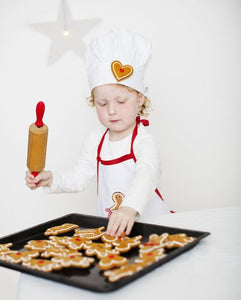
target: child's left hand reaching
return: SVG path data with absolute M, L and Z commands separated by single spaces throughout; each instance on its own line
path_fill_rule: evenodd
M 129 235 L 134 224 L 137 213 L 135 209 L 131 208 L 132 207 L 123 206 L 117 210 L 112 212 L 111 216 L 109 220 L 107 228 L 106 233 L 111 236 L 121 236 L 124 231 L 126 235 Z

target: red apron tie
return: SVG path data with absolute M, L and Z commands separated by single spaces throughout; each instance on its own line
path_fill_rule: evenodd
M 149 121 L 145 119 L 141 119 L 139 115 L 136 119 L 137 123 L 137 124 L 141 123 L 145 126 L 149 126 Z

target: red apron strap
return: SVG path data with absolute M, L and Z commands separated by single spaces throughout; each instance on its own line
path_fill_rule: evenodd
M 100 155 L 104 140 L 105 137 L 109 129 L 107 129 L 103 135 L 97 149 L 97 161 L 101 160 L 100 159 Z
M 132 155 L 133 159 L 135 162 L 137 161 L 135 156 L 134 154 L 133 145 L 136 137 L 138 133 L 138 126 L 141 122 L 144 126 L 149 126 L 149 121 L 145 119 L 140 119 L 140 117 L 139 115 L 136 119 L 136 125 L 133 131 L 132 137 L 131 144 L 130 154 Z
M 104 140 L 105 136 L 107 133 L 109 129 L 107 129 L 103 135 L 97 149 L 97 193 L 98 195 L 99 179 L 99 165 L 100 159 L 101 161 L 100 155 Z
M 139 115 L 136 119 L 137 124 L 141 123 L 145 126 L 149 126 L 149 121 L 145 119 L 141 119 Z
M 156 187 L 156 191 L 155 189 L 156 194 L 160 197 L 163 202 L 164 200 L 161 194 L 157 188 Z
M 156 193 L 160 198 L 163 202 L 164 200 L 161 194 L 157 188 L 156 189 L 155 191 Z M 170 213 L 175 213 L 175 211 L 171 210 L 170 209 Z

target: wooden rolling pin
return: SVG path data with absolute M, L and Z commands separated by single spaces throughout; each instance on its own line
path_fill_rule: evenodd
M 42 119 L 44 114 L 45 108 L 45 106 L 43 102 L 38 102 L 36 108 L 36 113 L 37 119 L 35 123 L 31 124 L 29 128 L 28 145 L 27 167 L 36 178 L 37 174 L 43 170 L 45 166 L 46 152 L 47 147 L 48 127 L 43 123 Z

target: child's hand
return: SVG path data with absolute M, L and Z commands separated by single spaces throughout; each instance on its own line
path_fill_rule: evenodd
M 109 220 L 107 228 L 106 233 L 111 236 L 121 236 L 124 231 L 126 235 L 129 235 L 133 226 L 137 212 L 133 208 L 125 206 L 123 206 L 117 210 L 112 212 L 111 216 Z
M 39 187 L 43 187 L 46 186 L 50 187 L 52 183 L 53 176 L 51 171 L 43 171 L 39 173 L 36 177 L 33 176 L 29 170 L 26 173 L 26 178 L 25 176 L 26 184 L 29 188 L 33 190 Z

